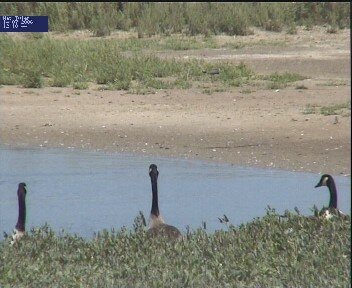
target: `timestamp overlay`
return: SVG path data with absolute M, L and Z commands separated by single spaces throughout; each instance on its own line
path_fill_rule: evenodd
M 48 16 L 13 16 L 1 15 L 0 18 L 0 32 L 48 32 Z

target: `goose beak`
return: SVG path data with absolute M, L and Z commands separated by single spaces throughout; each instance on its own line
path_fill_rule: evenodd
M 315 184 L 315 188 L 321 187 L 322 186 L 320 182 L 316 185 Z

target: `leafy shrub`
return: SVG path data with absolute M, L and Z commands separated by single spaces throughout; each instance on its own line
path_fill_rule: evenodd
M 231 224 L 227 225 L 226 229 L 208 233 L 203 227 L 193 231 L 187 230 L 182 241 L 174 243 L 162 238 L 148 239 L 143 218 L 135 219 L 132 231 L 125 228 L 109 231 L 105 230 L 98 232 L 90 239 L 84 239 L 76 235 L 70 235 L 61 230 L 58 234 L 47 226 L 33 229 L 14 246 L 10 246 L 7 238 L 0 243 L 0 285 L 6 287 L 39 287 L 55 285 L 63 287 L 79 286 L 88 287 L 113 287 L 117 286 L 148 287 L 230 287 L 234 285 L 241 287 L 349 287 L 351 283 L 350 279 L 351 219 L 336 218 L 329 221 L 322 219 L 305 217 L 288 212 L 280 216 L 272 209 L 268 209 L 266 216 L 235 227 Z
M 22 81 L 23 83 L 23 87 L 28 88 L 39 88 L 43 87 L 43 78 L 41 74 L 37 71 L 30 70 L 26 72 Z

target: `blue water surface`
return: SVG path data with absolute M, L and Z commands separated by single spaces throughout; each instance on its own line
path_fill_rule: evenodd
M 250 221 L 256 217 L 265 215 L 268 204 L 281 214 L 287 209 L 292 211 L 296 205 L 303 215 L 312 214 L 311 208 L 315 205 L 320 208 L 329 203 L 328 187 L 314 188 L 320 178 L 319 174 L 255 168 L 247 168 L 225 164 L 221 164 L 190 160 L 149 157 L 141 155 L 49 149 L 33 150 L 0 148 L 0 238 L 3 238 L 2 231 L 11 232 L 16 223 L 18 214 L 17 187 L 19 182 L 25 182 L 27 186 L 27 229 L 48 224 L 56 231 L 64 230 L 88 238 L 102 229 L 120 229 L 123 225 L 131 229 L 135 218 L 141 210 L 148 220 L 151 206 L 151 186 L 148 170 L 150 163 L 158 164 L 159 173 L 159 203 L 160 211 L 165 221 L 185 232 L 187 225 L 192 229 L 200 228 L 204 220 L 207 225 L 207 231 L 212 231 L 225 228 L 217 218 L 226 214 L 232 224 L 237 225 Z M 334 176 L 339 195 L 338 204 L 341 210 L 350 214 L 351 204 L 351 184 L 350 177 Z

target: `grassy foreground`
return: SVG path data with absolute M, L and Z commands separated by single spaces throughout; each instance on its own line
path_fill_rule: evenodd
M 57 235 L 48 227 L 35 228 L 20 242 L 11 247 L 7 238 L 0 243 L 0 287 L 7 287 L 346 287 L 350 287 L 350 239 L 351 217 L 347 220 L 335 219 L 331 221 L 306 218 L 288 213 L 286 218 L 281 218 L 272 210 L 268 210 L 267 215 L 236 227 L 230 225 L 226 231 L 218 231 L 210 235 L 203 229 L 186 233 L 182 241 L 175 243 L 169 242 L 164 239 L 147 239 L 143 227 L 135 220 L 134 231 L 129 231 L 123 228 L 119 231 L 102 231 L 89 240 L 85 240 L 80 237 L 63 233 Z

